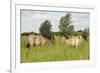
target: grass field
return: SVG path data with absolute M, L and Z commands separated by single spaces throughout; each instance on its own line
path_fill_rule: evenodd
M 72 46 L 67 45 L 66 43 L 62 44 L 60 42 L 60 37 L 56 37 L 56 41 L 55 45 L 51 44 L 50 43 L 43 46 L 38 47 L 40 46 L 31 47 L 30 49 L 29 49 L 25 47 L 26 43 L 25 42 L 25 36 L 21 36 L 21 50 L 20 48 L 21 52 L 21 56 L 20 54 L 21 58 L 21 63 L 26 63 L 37 62 L 41 62 L 56 61 L 66 61 L 71 60 L 69 61 L 76 60 L 88 60 L 89 58 L 89 41 L 86 41 L 81 44 L 80 45 L 78 48 L 76 48 Z

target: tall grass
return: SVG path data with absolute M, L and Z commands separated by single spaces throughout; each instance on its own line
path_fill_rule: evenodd
M 76 48 L 72 46 L 70 46 L 65 43 L 61 44 L 60 41 L 60 37 L 57 37 L 56 35 L 56 41 L 55 45 L 54 45 L 50 43 L 47 44 L 43 46 L 35 46 L 28 48 L 26 48 L 25 37 L 26 36 L 21 36 L 21 50 L 20 48 L 21 52 L 21 56 L 20 54 L 21 58 L 21 63 L 25 63 L 36 62 L 41 62 L 56 61 L 61 61 L 76 60 L 88 60 L 89 58 L 89 41 L 84 41 L 83 44 L 82 42 L 78 48 Z

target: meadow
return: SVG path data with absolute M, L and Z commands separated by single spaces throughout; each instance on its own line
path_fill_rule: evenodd
M 21 63 L 25 63 L 38 62 L 47 62 L 51 61 L 49 62 L 54 61 L 68 61 L 83 60 L 89 60 L 90 55 L 89 54 L 90 50 L 89 47 L 90 49 L 89 44 L 89 39 L 88 41 L 84 41 L 84 42 L 80 44 L 78 48 L 76 48 L 72 46 L 68 45 L 65 43 L 61 44 L 61 40 L 59 36 L 56 36 L 56 38 L 55 45 L 54 45 L 50 43 L 45 44 L 47 45 L 39 46 L 35 46 L 28 48 L 26 48 L 25 38 L 26 37 L 21 35 L 21 43 L 20 50 L 21 54 L 20 55 Z

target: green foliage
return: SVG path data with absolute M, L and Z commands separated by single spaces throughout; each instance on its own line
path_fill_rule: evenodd
M 85 40 L 88 40 L 89 36 L 89 28 L 85 28 L 82 35 Z
M 37 62 L 41 62 L 56 61 L 66 61 L 71 60 L 69 61 L 74 60 L 72 61 L 77 60 L 88 60 L 89 58 L 90 53 L 89 52 L 89 39 L 88 41 L 84 41 L 77 49 L 74 47 L 70 46 L 65 43 L 64 44 L 60 44 L 61 40 L 60 41 L 60 36 L 55 36 L 56 41 L 55 45 L 53 45 L 49 43 L 45 44 L 47 45 L 40 46 L 36 46 L 32 47 L 29 49 L 25 47 L 25 36 L 21 36 L 21 55 L 20 53 L 21 59 L 21 63 L 26 63 Z
M 39 29 L 39 30 L 41 34 L 42 36 L 43 34 L 43 36 L 48 38 L 51 34 L 51 29 L 52 25 L 51 25 L 50 21 L 46 20 L 46 21 L 42 23 Z
M 53 35 L 60 36 L 60 32 L 53 32 Z
M 72 23 L 71 19 L 71 16 L 69 12 L 68 14 L 61 18 L 59 27 L 61 34 L 62 35 L 67 36 L 68 35 L 72 35 L 74 32 L 74 26 L 70 24 Z
M 83 31 L 81 30 L 77 30 L 79 31 L 76 31 L 72 34 L 76 36 L 78 35 L 82 35 L 81 36 L 83 35 Z

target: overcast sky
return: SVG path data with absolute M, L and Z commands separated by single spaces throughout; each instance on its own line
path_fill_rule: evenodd
M 21 10 L 21 33 L 24 32 L 35 32 L 39 33 L 39 28 L 41 24 L 42 23 L 46 20 L 49 20 L 51 22 L 52 26 L 52 31 L 57 32 L 55 31 L 59 31 L 59 28 L 58 27 L 60 22 L 59 22 L 62 16 L 64 16 L 68 13 L 66 12 L 59 12 L 45 11 L 39 11 L 25 10 Z M 74 25 L 75 29 L 76 30 L 80 30 L 81 29 L 82 30 L 87 27 L 89 27 L 89 14 L 87 13 L 74 13 L 70 12 L 71 16 L 72 20 L 71 18 L 72 24 L 70 25 Z

